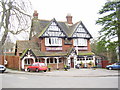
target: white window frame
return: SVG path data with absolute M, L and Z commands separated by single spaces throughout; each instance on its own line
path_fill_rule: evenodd
M 25 59 L 24 62 L 25 65 L 31 65 L 31 61 L 29 59 Z
M 75 39 L 73 39 L 73 45 L 76 46 L 88 46 L 87 43 L 87 39 L 77 38 Z
M 45 38 L 45 46 L 62 46 L 62 38 L 55 37 L 51 37 L 49 38 Z

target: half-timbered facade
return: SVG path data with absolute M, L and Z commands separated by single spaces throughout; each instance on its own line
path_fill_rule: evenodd
M 54 18 L 51 20 L 44 20 L 38 19 L 38 14 L 36 10 L 33 15 L 32 23 L 31 27 L 30 36 L 29 40 L 21 41 L 17 41 L 16 46 L 16 50 L 15 54 L 19 56 L 21 56 L 21 62 L 20 62 L 22 70 L 23 69 L 25 69 L 25 67 L 33 63 L 34 62 L 43 62 L 47 64 L 45 65 L 50 65 L 53 69 L 57 69 L 64 68 L 64 65 L 66 65 L 72 68 L 75 68 L 76 65 L 81 63 L 81 61 L 84 65 L 84 67 L 88 67 L 88 63 L 92 62 L 94 66 L 95 62 L 95 60 L 94 53 L 91 52 L 90 45 L 90 40 L 92 37 L 82 22 L 83 21 L 80 21 L 74 24 L 72 22 L 72 16 L 70 15 L 66 16 L 67 20 L 67 22 L 62 22 L 58 21 Z

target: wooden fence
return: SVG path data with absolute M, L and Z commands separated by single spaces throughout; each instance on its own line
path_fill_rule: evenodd
M 0 64 L 5 65 L 7 68 L 15 69 L 20 70 L 20 57 L 18 56 L 6 56 L 0 55 Z M 8 61 L 7 62 L 6 66 L 4 63 L 4 60 Z

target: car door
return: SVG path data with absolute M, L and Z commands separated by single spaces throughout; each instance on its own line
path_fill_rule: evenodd
M 119 69 L 120 68 L 120 64 L 118 63 L 117 62 L 115 66 L 114 64 L 114 69 Z
M 120 69 L 120 63 L 118 63 L 118 69 Z

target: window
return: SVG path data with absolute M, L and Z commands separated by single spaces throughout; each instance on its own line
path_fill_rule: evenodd
M 49 59 L 47 59 L 47 63 L 49 63 Z
M 33 63 L 32 67 L 33 66 L 39 66 L 39 64 L 37 63 Z
M 87 39 L 82 39 L 78 38 L 73 40 L 73 45 L 76 46 L 87 46 Z
M 57 63 L 57 59 L 55 57 L 55 63 Z
M 50 63 L 53 63 L 53 58 L 50 58 Z
M 47 61 L 47 63 L 52 64 L 56 64 L 57 63 L 57 59 L 55 58 L 48 58 Z M 61 57 L 58 61 L 58 63 L 63 63 L 63 59 Z
M 60 57 L 59 62 L 60 63 L 62 63 L 62 59 Z
M 62 38 L 52 37 L 48 38 L 45 38 L 45 46 L 62 46 Z
M 31 64 L 29 59 L 25 59 L 24 63 L 26 64 L 24 65 L 30 65 Z

